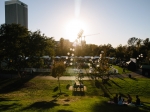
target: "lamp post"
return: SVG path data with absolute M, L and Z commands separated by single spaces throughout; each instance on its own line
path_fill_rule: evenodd
M 73 53 L 75 50 L 74 48 L 70 48 L 70 52 L 67 53 L 68 56 L 66 56 L 66 60 L 68 60 L 70 56 L 69 65 L 73 65 L 74 62 L 73 62 L 74 61 L 74 53 Z M 67 64 L 67 61 L 64 61 L 64 64 Z M 71 52 L 71 53 L 70 53 Z
M 141 65 L 143 57 L 143 54 L 139 54 L 141 55 L 138 55 L 137 59 L 139 67 Z

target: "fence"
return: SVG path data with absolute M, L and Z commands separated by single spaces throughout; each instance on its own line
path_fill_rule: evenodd
M 35 68 L 23 68 L 25 69 L 21 69 L 21 71 L 30 72 L 51 72 L 51 69 L 47 69 Z

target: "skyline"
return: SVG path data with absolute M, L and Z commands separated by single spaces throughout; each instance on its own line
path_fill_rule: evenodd
M 71 41 L 75 41 L 79 32 L 82 28 L 84 31 L 83 35 L 91 35 L 91 36 L 84 37 L 87 43 L 99 45 L 110 44 L 114 47 L 117 47 L 119 44 L 126 45 L 129 38 L 134 37 L 142 39 L 150 38 L 150 0 L 93 0 L 56 0 L 44 0 L 46 1 L 38 0 L 34 1 L 26 0 L 19 0 L 28 5 L 28 29 L 32 31 L 40 30 L 44 34 L 49 37 L 53 37 L 57 41 L 62 37 Z M 1 13 L 0 24 L 5 23 L 5 0 L 0 0 L 0 15 Z M 97 34 L 93 36 L 92 34 Z

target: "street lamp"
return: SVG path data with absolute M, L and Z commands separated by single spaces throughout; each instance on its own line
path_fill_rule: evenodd
M 139 54 L 137 58 L 138 63 L 139 67 L 142 62 L 143 54 Z
M 72 53 L 68 52 L 67 54 L 68 56 L 66 58 L 67 61 L 69 58 L 70 55 L 70 62 L 69 65 L 73 65 L 72 61 L 74 60 L 73 57 L 74 57 L 74 53 Z M 70 48 L 70 51 L 73 52 L 74 52 L 75 49 L 74 48 Z M 63 63 L 66 64 L 66 62 Z

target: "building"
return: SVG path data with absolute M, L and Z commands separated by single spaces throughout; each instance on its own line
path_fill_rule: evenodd
M 18 0 L 11 0 L 9 1 L 5 1 L 5 22 L 6 24 L 10 24 L 14 23 L 19 24 L 26 27 L 27 29 L 28 27 L 28 6 L 22 2 Z

